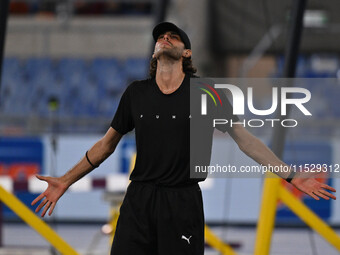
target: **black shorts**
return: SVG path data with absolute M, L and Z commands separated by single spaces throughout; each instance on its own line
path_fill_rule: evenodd
M 184 187 L 166 187 L 148 183 L 138 182 L 132 182 L 129 186 L 121 208 L 116 230 L 110 255 L 204 255 L 204 219 L 202 197 L 201 191 L 198 184 Z

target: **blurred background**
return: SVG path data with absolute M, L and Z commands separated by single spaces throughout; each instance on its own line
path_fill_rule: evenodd
M 282 77 L 284 68 L 284 58 L 293 1 L 207 0 L 10 0 L 0 89 L 0 173 L 3 178 L 10 178 L 12 185 L 9 189 L 28 206 L 37 195 L 27 182 L 36 174 L 60 176 L 73 166 L 84 154 L 108 129 L 124 90 L 132 80 L 148 78 L 148 70 L 154 44 L 151 34 L 153 26 L 163 20 L 173 22 L 187 32 L 192 42 L 193 60 L 200 77 L 271 78 Z M 314 121 L 301 122 L 301 128 L 287 134 L 287 141 L 284 159 L 289 162 L 302 163 L 311 161 L 340 164 L 340 109 L 339 105 L 340 91 L 336 81 L 340 78 L 340 31 L 339 0 L 319 1 L 309 0 L 304 15 L 304 26 L 296 74 L 297 78 L 329 78 L 329 84 L 323 80 L 307 85 L 312 94 Z M 90 175 L 93 184 L 68 192 L 59 202 L 53 217 L 46 218 L 50 225 L 81 254 L 108 254 L 110 246 L 109 237 L 103 233 L 102 227 L 110 218 L 110 200 L 107 195 L 111 175 L 118 174 L 127 177 L 131 157 L 135 151 L 134 135 L 128 133 L 120 143 L 115 153 Z M 210 179 L 202 184 L 206 220 L 220 238 L 232 245 L 239 254 L 252 254 L 260 207 L 263 178 L 240 179 Z M 280 203 L 278 207 L 271 254 L 340 254 Z M 49 244 L 30 228 L 4 204 L 1 211 L 0 254 L 52 254 Z M 340 221 L 340 201 L 322 201 L 316 202 L 296 191 L 292 192 L 339 233 Z M 239 164 L 253 164 L 228 137 L 216 135 L 215 147 L 227 144 L 228 159 Z M 257 129 L 251 131 L 268 144 L 273 130 Z M 329 177 L 327 183 L 340 190 L 340 179 Z M 267 93 L 257 95 L 258 104 L 266 105 Z M 220 254 L 207 246 L 207 254 Z

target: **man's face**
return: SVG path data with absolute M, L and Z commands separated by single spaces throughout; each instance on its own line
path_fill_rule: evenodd
M 185 56 L 187 50 L 184 49 L 184 44 L 181 40 L 180 36 L 177 33 L 169 31 L 159 36 L 155 45 L 155 48 L 153 56 L 154 57 L 158 59 L 161 55 L 166 56 L 171 58 L 175 60 L 179 60 L 182 56 Z

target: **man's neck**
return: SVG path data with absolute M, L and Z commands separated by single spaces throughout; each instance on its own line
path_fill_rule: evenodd
M 160 89 L 164 94 L 170 94 L 179 88 L 185 76 L 185 73 L 183 72 L 182 65 L 182 60 L 178 61 L 166 58 L 161 58 L 157 60 L 156 82 Z

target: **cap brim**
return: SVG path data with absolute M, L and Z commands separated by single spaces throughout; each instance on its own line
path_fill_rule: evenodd
M 163 22 L 155 26 L 155 28 L 153 30 L 153 37 L 156 42 L 157 40 L 160 35 L 166 33 L 164 32 L 172 31 L 177 33 L 180 34 L 179 32 L 179 28 L 175 25 L 173 23 L 167 22 Z

